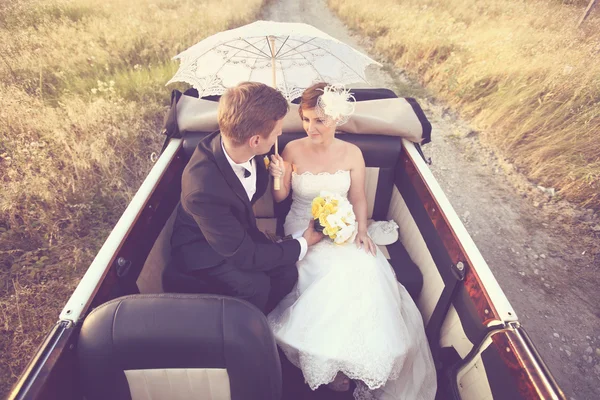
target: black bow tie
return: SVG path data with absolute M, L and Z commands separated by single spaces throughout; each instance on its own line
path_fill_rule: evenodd
M 251 176 L 251 171 L 247 169 L 244 168 L 244 178 L 247 178 Z

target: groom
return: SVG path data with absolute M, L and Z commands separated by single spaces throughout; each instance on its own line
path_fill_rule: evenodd
M 264 84 L 245 82 L 227 91 L 220 99 L 218 111 L 219 132 L 211 133 L 199 143 L 183 173 L 181 201 L 178 207 L 171 240 L 173 261 L 167 268 L 176 268 L 192 282 L 198 282 L 198 288 L 209 286 L 209 292 L 241 298 L 250 302 L 266 313 L 270 312 L 284 296 L 290 292 L 297 280 L 298 273 L 294 263 L 304 257 L 308 247 L 318 242 L 323 237 L 310 224 L 300 237 L 278 243 L 271 242 L 257 227 L 252 205 L 267 191 L 269 175 L 261 157 L 254 157 L 269 152 L 282 131 L 283 119 L 288 110 L 288 102 L 278 91 Z

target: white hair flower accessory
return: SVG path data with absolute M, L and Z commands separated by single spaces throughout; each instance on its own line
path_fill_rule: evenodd
M 315 110 L 319 118 L 323 119 L 325 126 L 339 126 L 345 124 L 353 113 L 355 109 L 355 98 L 350 92 L 350 91 L 340 86 L 329 85 L 323 89 L 323 94 L 318 98 Z

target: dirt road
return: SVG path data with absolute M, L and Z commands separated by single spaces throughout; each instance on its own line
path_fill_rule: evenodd
M 568 398 L 589 400 L 600 398 L 600 309 L 598 290 L 600 279 L 600 254 L 592 246 L 600 240 L 600 216 L 589 210 L 579 210 L 551 199 L 550 190 L 545 191 L 528 182 L 509 165 L 499 160 L 479 142 L 479 134 L 430 96 L 425 89 L 405 78 L 403 72 L 389 65 L 373 70 L 369 77 L 372 86 L 392 88 L 400 96 L 417 97 L 433 125 L 432 142 L 424 147 L 425 156 L 432 158 L 431 169 L 486 260 L 531 337 Z M 310 24 L 380 61 L 381 57 L 372 52 L 368 41 L 350 32 L 328 8 L 324 0 L 273 0 L 263 13 L 262 19 L 287 22 L 302 22 Z

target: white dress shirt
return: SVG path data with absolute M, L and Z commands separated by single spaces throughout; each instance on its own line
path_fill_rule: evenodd
M 256 167 L 256 162 L 254 157 L 243 163 L 237 163 L 231 159 L 226 150 L 223 141 L 221 141 L 222 147 L 226 158 L 245 190 L 250 201 L 251 201 L 256 191 L 256 178 L 257 174 Z M 294 239 L 298 240 L 301 248 L 299 260 L 302 260 L 306 254 L 308 247 L 306 239 L 302 236 L 303 232 L 299 232 L 293 235 Z M 246 177 L 246 170 L 250 172 L 250 176 Z
M 251 201 L 256 191 L 256 164 L 253 156 L 248 161 L 239 164 L 232 160 L 228 154 L 226 150 L 222 140 L 222 147 L 225 155 L 234 172 L 240 181 L 244 188 L 247 194 L 250 201 Z M 245 177 L 246 170 L 251 172 L 250 176 Z

